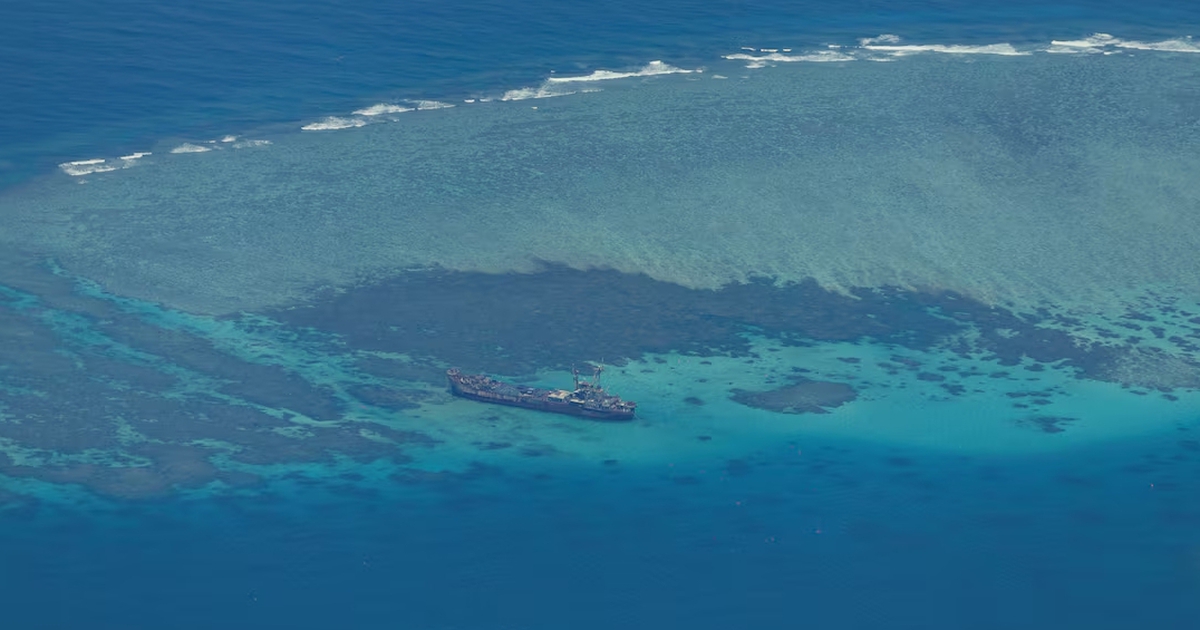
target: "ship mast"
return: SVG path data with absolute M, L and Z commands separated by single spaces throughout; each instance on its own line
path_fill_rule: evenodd
M 585 381 L 580 378 L 581 372 L 573 365 L 572 370 L 575 391 L 578 391 L 582 385 L 586 385 L 589 389 L 597 390 L 601 389 L 600 384 L 600 375 L 604 368 L 602 364 L 593 366 L 593 374 L 590 380 Z

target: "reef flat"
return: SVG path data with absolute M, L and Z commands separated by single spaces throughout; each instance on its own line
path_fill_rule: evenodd
M 513 464 L 510 460 L 651 462 L 725 450 L 730 458 L 778 440 L 807 435 L 837 435 L 878 442 L 989 450 L 1062 448 L 1075 442 L 1031 443 L 1036 434 L 1107 440 L 1181 422 L 1197 395 L 1193 312 L 1175 307 L 1130 313 L 1107 324 L 1126 333 L 1101 344 L 1079 338 L 1071 330 L 1083 324 L 1050 312 L 1018 313 L 948 292 L 931 293 L 891 288 L 832 292 L 812 282 L 780 285 L 763 280 L 712 290 L 690 289 L 635 274 L 547 265 L 536 273 L 505 274 L 418 269 L 349 290 L 331 291 L 289 308 L 221 317 L 193 315 L 113 294 L 44 260 L 27 259 L 3 277 L 0 322 L 11 342 L 0 349 L 4 402 L 0 410 L 0 474 L 84 487 L 124 498 L 159 496 L 181 490 L 223 492 L 252 487 L 307 467 L 333 479 L 351 464 L 386 464 L 402 475 Z M 571 365 L 608 362 L 613 389 L 641 403 L 637 429 L 626 430 L 455 400 L 446 395 L 443 372 L 449 364 L 552 386 L 564 383 Z M 1152 401 L 1158 417 L 1149 424 L 1126 417 Z M 1172 358 L 1133 372 L 1127 366 L 1154 355 Z M 1157 333 L 1156 321 L 1179 334 Z

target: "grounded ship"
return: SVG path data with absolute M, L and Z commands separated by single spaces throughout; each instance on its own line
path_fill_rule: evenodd
M 598 378 L 602 368 L 597 367 L 591 381 L 581 380 L 578 371 L 574 372 L 574 391 L 542 389 L 505 383 L 483 375 L 461 373 L 458 369 L 451 369 L 447 371 L 451 394 L 479 401 L 602 420 L 629 420 L 634 417 L 636 403 L 623 400 L 617 396 L 609 394 L 599 385 Z

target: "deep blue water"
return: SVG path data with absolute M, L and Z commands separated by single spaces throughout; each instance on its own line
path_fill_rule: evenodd
M 558 479 L 487 479 L 444 486 L 430 494 L 343 496 L 268 495 L 252 501 L 151 505 L 85 518 L 48 515 L 6 519 L 4 602 L 19 627 L 371 627 L 397 625 L 422 628 L 767 627 L 804 623 L 837 628 L 1187 627 L 1197 611 L 1199 548 L 1195 542 L 1197 460 L 1178 470 L 1186 479 L 1121 471 L 1131 462 L 1178 454 L 1173 441 L 1140 441 L 1085 457 L 1009 461 L 959 460 L 866 448 L 855 451 L 815 450 L 805 463 L 766 464 L 741 477 L 690 485 L 667 482 L 667 470 L 568 475 Z
M 1200 617 L 1200 461 L 1191 422 L 1178 422 L 1154 434 L 1052 453 L 1014 456 L 966 455 L 829 437 L 756 448 L 737 463 L 623 466 L 533 460 L 528 469 L 485 469 L 410 483 L 317 484 L 305 476 L 232 496 L 44 503 L 17 501 L 0 513 L 0 606 L 6 627 L 21 629 L 256 628 L 770 628 L 1191 628 Z M 913 42 L 1021 43 L 1107 32 L 1149 41 L 1200 33 L 1200 6 L 1185 2 L 802 2 L 737 0 L 591 3 L 463 1 L 143 2 L 67 2 L 0 7 L 0 185 L 10 187 L 53 172 L 59 162 L 128 152 L 176 139 L 275 129 L 387 100 L 414 98 L 461 99 L 536 84 L 551 72 L 634 67 L 655 59 L 694 68 L 747 45 L 812 47 L 894 32 Z

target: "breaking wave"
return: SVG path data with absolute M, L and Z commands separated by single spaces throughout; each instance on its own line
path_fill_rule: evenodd
M 81 176 L 96 173 L 108 172 L 117 170 L 122 167 L 109 162 L 105 159 L 101 158 L 75 161 L 58 164 L 59 168 L 68 175 L 75 176 Z
M 367 121 L 360 118 L 348 118 L 342 117 L 330 116 L 320 121 L 301 126 L 301 129 L 305 131 L 315 131 L 336 130 L 366 126 Z
M 136 152 L 116 159 L 96 158 L 62 163 L 58 165 L 61 171 L 73 177 L 78 177 L 93 174 L 109 172 L 130 168 L 138 160 L 153 153 L 149 152 Z
M 212 151 L 211 147 L 207 147 L 190 143 L 185 143 L 171 149 L 170 153 L 174 154 L 195 153 L 200 153 Z
M 674 74 L 687 74 L 701 71 L 683 69 L 669 65 L 661 61 L 657 60 L 650 62 L 639 70 L 623 72 L 604 70 L 597 70 L 588 75 L 580 76 L 551 77 L 547 79 L 548 83 L 592 82 L 622 79 L 636 77 L 644 77 Z
M 777 63 L 814 62 L 890 61 L 900 57 L 924 53 L 936 53 L 966 55 L 976 54 L 985 55 L 1022 56 L 1033 54 L 1034 50 L 1020 50 L 1008 43 L 998 43 L 979 45 L 945 44 L 905 44 L 900 36 L 892 34 L 883 34 L 878 36 L 860 39 L 857 46 L 828 45 L 825 50 L 814 50 L 794 52 L 790 49 L 742 47 L 743 52 L 724 55 L 723 59 L 747 62 L 746 67 L 750 69 L 758 69 Z
M 1075 40 L 1052 40 L 1049 45 L 1032 45 L 1020 47 L 1007 43 L 975 44 L 907 44 L 896 34 L 884 34 L 874 37 L 860 39 L 857 46 L 847 47 L 832 45 L 826 50 L 795 52 L 789 49 L 742 47 L 745 52 L 723 55 L 723 59 L 748 62 L 746 68 L 757 69 L 776 63 L 807 62 L 890 61 L 896 58 L 925 53 L 960 55 L 1028 56 L 1038 53 L 1069 54 L 1113 54 L 1128 50 L 1141 50 L 1174 53 L 1200 53 L 1200 43 L 1189 36 L 1153 42 L 1121 39 L 1105 33 L 1097 33 L 1088 37 Z
M 376 116 L 388 114 L 395 114 L 413 111 L 414 108 L 392 104 L 382 103 L 354 111 L 353 114 L 363 116 Z
M 884 52 L 897 56 L 926 52 L 957 54 L 1027 55 L 1032 51 L 1019 51 L 1008 43 L 1000 43 L 980 45 L 930 44 L 902 44 L 902 38 L 894 34 L 883 34 L 875 37 L 859 39 L 860 49 L 871 51 Z
M 1111 54 L 1119 49 L 1147 50 L 1165 52 L 1200 53 L 1200 43 L 1195 42 L 1190 36 L 1181 38 L 1170 39 L 1157 42 L 1144 42 L 1132 40 L 1124 40 L 1105 33 L 1098 33 L 1089 37 L 1077 40 L 1053 40 L 1045 52 L 1072 54 L 1095 54 L 1100 53 Z
M 418 100 L 414 101 L 410 101 L 415 105 L 417 110 L 427 110 L 446 109 L 455 107 L 454 104 L 447 103 L 434 100 Z
M 661 61 L 651 61 L 640 69 L 632 71 L 623 71 L 597 70 L 587 75 L 575 76 L 551 76 L 541 86 L 521 88 L 507 91 L 498 99 L 502 101 L 515 101 L 558 97 L 581 93 L 597 92 L 599 88 L 581 88 L 574 85 L 640 77 L 646 77 L 701 72 L 701 70 L 689 70 L 672 66 Z
M 845 53 L 833 50 L 802 54 L 789 54 L 764 50 L 767 54 L 759 55 L 740 53 L 726 55 L 722 57 L 729 60 L 748 61 L 747 67 L 752 68 L 764 67 L 769 62 L 787 63 L 800 62 L 834 62 L 853 61 L 857 58 Z
M 893 61 L 919 54 L 1026 56 L 1040 53 L 1061 54 L 1101 54 L 1110 55 L 1133 50 L 1191 54 L 1200 53 L 1200 44 L 1190 36 L 1154 41 L 1122 39 L 1106 33 L 1097 33 L 1087 37 L 1071 40 L 1054 40 L 1048 44 L 1031 44 L 1018 47 L 1006 42 L 978 44 L 908 43 L 894 33 L 859 39 L 856 45 L 828 45 L 821 49 L 763 48 L 743 46 L 740 52 L 723 55 L 725 61 L 744 62 L 747 69 L 758 69 L 777 64 L 870 61 Z M 539 85 L 508 90 L 497 96 L 485 96 L 463 99 L 469 105 L 558 97 L 598 92 L 603 82 L 669 75 L 703 74 L 704 68 L 691 69 L 681 68 L 656 59 L 632 70 L 598 69 L 583 75 L 549 76 Z M 383 102 L 355 110 L 349 115 L 332 115 L 300 126 L 302 131 L 329 131 L 361 127 L 370 123 L 396 120 L 388 115 L 417 111 L 453 108 L 455 104 L 431 99 L 416 99 L 395 103 Z M 148 153 L 136 153 L 117 160 L 94 159 L 66 162 L 59 165 L 61 171 L 72 176 L 121 170 Z M 200 143 L 186 142 L 168 150 L 173 154 L 210 152 L 225 145 L 235 148 L 259 147 L 270 143 L 264 140 L 240 141 L 237 135 L 225 135 L 219 139 Z M 724 74 L 708 74 L 713 79 L 726 79 Z
M 548 98 L 566 96 L 582 92 L 593 91 L 597 90 L 575 90 L 563 87 L 559 85 L 546 83 L 541 86 L 524 88 L 506 91 L 499 99 L 501 101 L 513 101 Z

